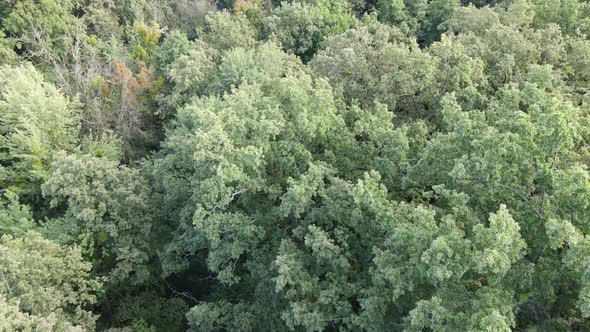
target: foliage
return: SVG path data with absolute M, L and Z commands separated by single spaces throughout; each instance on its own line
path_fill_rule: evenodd
M 320 47 L 322 42 L 328 37 L 342 33 L 352 25 L 353 19 L 344 1 L 313 0 L 315 1 L 295 1 L 282 4 L 265 23 L 265 28 L 270 39 L 279 43 L 287 52 L 295 54 L 299 56 L 305 61 L 309 60 L 317 51 Z
M 2 22 L 3 28 L 10 34 L 17 37 L 23 44 L 28 46 L 33 54 L 42 52 L 56 50 L 57 52 L 66 50 L 66 43 L 71 42 L 71 34 L 76 26 L 76 18 L 71 14 L 76 4 L 75 1 L 69 0 L 62 1 L 48 0 L 26 0 L 24 1 L 15 1 L 9 15 Z M 47 35 L 47 45 L 39 45 L 40 39 L 44 38 Z M 43 50 L 39 47 L 46 47 L 50 49 Z
M 9 188 L 18 193 L 31 194 L 38 190 L 39 184 L 47 178 L 49 165 L 53 155 L 61 149 L 70 150 L 76 146 L 79 127 L 79 122 L 77 105 L 68 98 L 62 95 L 59 90 L 50 83 L 45 82 L 42 76 L 30 65 L 22 65 L 17 67 L 6 66 L 0 67 L 0 131 L 2 135 L 0 139 L 1 153 L 0 180 L 3 188 Z
M 432 59 L 420 49 L 416 43 L 407 39 L 398 29 L 375 23 L 369 26 L 350 30 L 327 41 L 325 49 L 319 53 L 312 61 L 310 65 L 315 71 L 329 78 L 336 91 L 341 94 L 349 102 L 356 102 L 363 106 L 369 106 L 377 102 L 383 103 L 391 109 L 395 109 L 402 102 L 413 103 L 427 97 L 427 92 L 432 81 L 434 72 Z
M 202 31 L 197 30 L 197 35 L 204 41 L 213 48 L 220 51 L 238 47 L 251 48 L 256 42 L 257 33 L 256 29 L 244 15 L 232 15 L 225 11 L 223 12 L 213 12 L 207 15 L 206 20 L 206 24 Z
M 136 38 L 135 52 L 130 57 L 145 61 L 150 59 L 153 55 L 159 42 L 161 34 L 161 31 L 159 26 L 156 22 L 152 22 L 150 26 L 142 23 L 135 26 Z
M 552 23 L 559 25 L 561 29 L 564 33 L 574 35 L 578 33 L 584 33 L 587 37 L 590 32 L 590 3 L 582 1 L 566 0 L 552 1 L 541 0 L 537 1 L 533 1 L 535 15 L 534 16 L 534 24 L 538 27 L 542 27 Z
M 444 23 L 453 16 L 455 12 L 459 7 L 459 0 L 434 0 L 429 2 L 425 17 L 419 32 L 418 30 L 417 36 L 424 44 L 429 45 L 440 38 L 440 33 L 445 31 Z
M 385 22 L 390 23 L 398 27 L 405 33 L 416 33 L 421 21 L 425 18 L 428 2 L 424 0 L 410 1 L 412 0 L 379 0 L 377 6 L 381 20 Z
M 100 274 L 107 275 L 112 283 L 123 282 L 138 283 L 146 280 L 150 274 L 148 264 L 155 248 L 151 247 L 152 241 L 152 219 L 150 211 L 150 203 L 145 182 L 141 175 L 135 170 L 119 165 L 117 161 L 90 155 L 68 155 L 62 152 L 55 156 L 50 177 L 43 185 L 43 193 L 50 201 L 52 207 L 64 206 L 64 219 L 70 223 L 79 226 L 80 236 L 84 241 L 87 252 L 94 263 L 95 271 Z
M 96 318 L 85 308 L 96 301 L 96 291 L 100 286 L 100 282 L 89 275 L 91 264 L 82 260 L 80 248 L 72 248 L 62 247 L 48 240 L 42 239 L 38 234 L 29 233 L 21 239 L 5 235 L 0 240 L 0 266 L 1 278 L 0 297 L 0 310 L 11 319 L 3 319 L 1 324 L 7 324 L 3 329 L 9 330 L 13 328 L 24 329 L 35 329 L 61 330 L 73 325 L 78 326 L 78 330 L 92 329 Z
M 16 236 L 23 236 L 27 231 L 32 229 L 35 225 L 31 213 L 30 208 L 26 205 L 19 204 L 19 196 L 10 191 L 6 191 L 2 200 L 0 211 L 0 235 L 4 235 L 6 234 Z
M 590 203 L 590 90 L 590 4 L 581 0 L 419 0 L 163 0 L 24 0 L 0 0 L 0 330 L 7 331 L 436 331 L 590 331 Z
M 170 6 L 173 11 L 171 14 L 167 15 L 167 19 L 172 23 L 171 27 L 180 30 L 192 39 L 196 37 L 197 29 L 194 28 L 206 25 L 206 16 L 210 13 L 215 11 L 216 7 L 215 2 L 208 0 L 175 0 L 170 2 Z
M 17 54 L 13 51 L 14 47 L 14 42 L 11 40 L 6 38 L 4 31 L 0 31 L 0 65 L 12 64 L 17 61 Z
M 185 327 L 184 316 L 189 308 L 185 302 L 179 298 L 166 299 L 153 292 L 147 292 L 134 296 L 128 296 L 117 305 L 114 316 L 113 321 L 115 325 L 129 325 L 138 324 L 138 321 L 144 321 L 146 325 L 153 326 L 157 331 L 166 330 L 180 331 Z

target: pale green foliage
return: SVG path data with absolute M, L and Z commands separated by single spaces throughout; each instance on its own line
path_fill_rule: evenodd
M 346 100 L 359 102 L 361 106 L 369 106 L 376 101 L 387 105 L 390 110 L 396 109 L 399 104 L 410 105 L 414 112 L 421 110 L 413 108 L 426 97 L 424 92 L 428 90 L 434 75 L 432 58 L 419 49 L 415 43 L 408 40 L 395 28 L 377 24 L 349 30 L 343 34 L 329 39 L 326 43 L 326 49 L 318 54 L 311 63 L 311 67 L 317 72 L 329 78 L 336 91 L 342 94 Z
M 229 91 L 232 87 L 236 87 L 246 80 L 255 81 L 290 73 L 301 70 L 299 62 L 295 57 L 286 55 L 274 44 L 266 43 L 252 49 L 236 48 L 225 51 L 221 54 L 202 41 L 198 41 L 190 44 L 189 49 L 168 65 L 167 74 L 171 84 L 170 91 L 166 91 L 159 97 L 162 107 L 159 111 L 166 117 L 173 115 L 176 110 L 184 106 L 192 97 L 213 94 L 219 94 Z M 161 49 L 164 53 L 173 51 L 167 49 L 170 45 L 162 45 Z
M 323 190 L 324 179 L 325 177 L 334 173 L 330 168 L 322 164 L 315 164 L 311 163 L 306 173 L 302 174 L 300 178 L 296 180 L 291 178 L 288 179 L 288 188 L 281 198 L 282 203 L 281 208 L 284 217 L 288 217 L 291 213 L 296 218 L 300 218 L 302 213 L 311 207 L 313 197 L 319 194 L 319 191 Z
M 505 192 L 511 188 L 530 188 L 536 176 L 541 185 L 547 185 L 544 179 L 556 164 L 559 158 L 567 157 L 568 152 L 580 141 L 580 110 L 558 96 L 548 93 L 529 83 L 522 91 L 512 87 L 503 89 L 499 100 L 492 102 L 486 120 L 480 111 L 463 112 L 451 97 L 443 99 L 445 121 L 449 127 L 450 132 L 439 134 L 437 138 L 430 141 L 423 153 L 423 158 L 416 165 L 416 175 L 435 183 L 455 183 L 475 193 L 480 184 L 486 187 L 488 195 L 493 195 L 493 191 Z M 433 164 L 439 165 L 432 169 Z M 480 200 L 486 199 L 480 195 Z M 479 147 L 486 147 L 482 151 Z
M 63 96 L 52 84 L 46 83 L 41 75 L 29 64 L 16 67 L 4 66 L 0 68 L 0 143 L 2 150 L 0 158 L 3 164 L 0 168 L 0 179 L 4 187 L 13 186 L 16 191 L 22 190 L 27 191 L 35 190 L 35 186 L 46 178 L 49 164 L 53 155 L 58 151 L 64 149 L 73 149 L 77 139 L 79 124 L 78 111 L 75 105 L 68 98 Z
M 306 215 L 299 226 L 295 228 L 292 240 L 283 239 L 275 263 L 278 274 L 275 279 L 276 289 L 290 302 L 281 314 L 286 324 L 292 328 L 300 326 L 307 330 L 321 330 L 330 325 L 353 327 L 359 323 L 359 318 L 355 315 L 348 299 L 360 300 L 367 284 L 367 274 L 372 259 L 361 248 L 371 248 L 378 240 L 379 224 L 370 222 L 375 216 L 370 206 L 374 204 L 386 209 L 387 203 L 383 206 L 384 191 L 377 185 L 378 178 L 367 178 L 365 182 L 360 181 L 356 187 L 337 179 L 331 179 L 332 185 L 321 190 L 313 200 L 321 199 L 323 204 L 316 208 L 309 206 L 306 210 Z M 366 272 L 355 275 L 353 267 Z M 344 209 L 350 209 L 349 213 L 341 214 Z M 285 196 L 283 204 L 291 196 Z
M 153 326 L 148 324 L 145 320 L 141 319 L 137 319 L 131 324 L 127 326 L 120 328 L 110 328 L 103 331 L 107 332 L 157 332 L 156 328 Z
M 189 322 L 189 331 L 193 332 L 202 331 L 210 331 L 218 329 L 222 329 L 232 331 L 242 331 L 246 332 L 255 330 L 253 326 L 256 319 L 249 310 L 248 305 L 242 304 L 233 305 L 233 304 L 222 302 L 214 304 L 201 304 L 194 307 L 187 313 L 187 318 Z
M 206 24 L 202 31 L 197 30 L 197 37 L 205 42 L 214 49 L 221 51 L 239 47 L 249 48 L 255 45 L 258 32 L 256 29 L 244 15 L 231 15 L 228 11 L 222 12 L 213 12 L 207 15 L 206 20 Z
M 25 238 L 17 239 L 5 234 L 0 240 L 0 310 L 9 317 L 13 317 L 14 321 L 4 319 L 0 320 L 0 327 L 4 330 L 18 329 L 62 331 L 73 325 L 78 325 L 80 331 L 93 329 L 96 317 L 86 310 L 86 306 L 96 301 L 95 293 L 100 286 L 99 281 L 90 277 L 91 264 L 82 260 L 80 248 L 72 248 L 62 247 L 50 241 L 43 239 L 36 233 L 27 233 Z
M 534 25 L 538 27 L 543 27 L 550 23 L 558 24 L 565 33 L 574 35 L 578 33 L 583 33 L 587 35 L 590 33 L 590 5 L 587 1 L 573 0 L 533 0 L 534 8 Z
M 28 332 L 37 331 L 57 331 L 80 332 L 84 331 L 83 327 L 74 325 L 68 321 L 53 312 L 47 316 L 32 315 L 26 312 L 21 311 L 18 305 L 7 302 L 4 298 L 0 298 L 0 317 L 3 317 L 0 321 L 0 331 L 24 331 Z
M 103 158 L 114 161 L 120 161 L 123 157 L 122 147 L 123 143 L 119 137 L 110 132 L 105 132 L 98 136 L 88 135 L 83 138 L 80 143 L 80 150 L 85 153 L 96 157 Z
M 27 206 L 19 203 L 19 198 L 15 193 L 8 191 L 4 193 L 3 197 L 0 201 L 0 235 L 8 234 L 15 236 L 20 236 L 22 235 L 35 226 L 34 222 L 31 215 L 30 208 Z
M 539 285 L 534 276 L 551 273 L 549 256 L 536 268 L 527 260 L 546 251 L 543 239 L 545 214 L 566 215 L 564 210 L 550 208 L 554 199 L 575 203 L 576 209 L 584 208 L 582 191 L 575 199 L 565 194 L 572 182 L 555 170 L 562 158 L 578 158 L 567 153 L 582 144 L 582 111 L 559 93 L 558 69 L 543 62 L 558 59 L 559 43 L 547 46 L 532 63 L 525 50 L 517 67 L 520 71 L 506 79 L 518 82 L 502 86 L 495 95 L 488 92 L 499 78 L 487 79 L 493 70 L 490 53 L 509 49 L 483 43 L 496 38 L 459 14 L 454 22 L 470 29 L 468 36 L 481 38 L 485 52 L 475 52 L 464 35 L 444 37 L 425 52 L 398 31 L 368 20 L 366 26 L 331 38 L 311 63 L 314 71 L 326 75 L 344 102 L 336 101 L 323 80 L 313 80 L 294 62 L 269 45 L 250 50 L 236 49 L 222 54 L 214 73 L 216 85 L 201 89 L 224 94 L 195 98 L 178 111 L 174 128 L 168 133 L 164 157 L 154 165 L 164 175 L 162 186 L 167 209 L 179 219 L 175 240 L 168 245 L 162 257 L 166 273 L 179 273 L 191 267 L 187 257 L 207 256 L 207 268 L 221 284 L 242 291 L 249 289 L 256 297 L 241 297 L 228 303 L 222 289 L 211 298 L 224 300 L 200 304 L 186 316 L 193 329 L 267 329 L 285 324 L 287 328 L 319 331 L 324 329 L 385 330 L 401 327 L 409 330 L 464 331 L 475 330 L 506 331 L 517 326 L 516 313 L 524 303 L 539 311 L 539 301 L 552 302 L 554 298 L 534 291 Z M 497 12 L 486 9 L 465 16 L 481 15 L 491 20 L 496 28 L 517 31 L 528 24 L 512 25 L 527 11 L 526 6 Z M 435 118 L 435 124 L 410 119 L 420 117 L 422 111 Z M 553 179 L 561 182 L 565 192 L 553 191 Z M 535 52 L 544 35 L 539 34 L 530 52 Z M 400 198 L 416 200 L 410 203 L 400 203 Z M 264 322 L 251 318 L 265 316 Z
M 509 85 L 499 91 L 498 97 L 490 102 L 485 114 L 478 110 L 463 111 L 451 95 L 443 99 L 443 114 L 448 132 L 438 134 L 428 143 L 409 178 L 416 180 L 422 185 L 443 183 L 454 190 L 464 191 L 474 198 L 473 203 L 480 209 L 500 200 L 510 203 L 513 218 L 503 217 L 502 209 L 495 217 L 491 218 L 489 231 L 479 226 L 474 228 L 474 244 L 477 249 L 473 258 L 476 263 L 476 270 L 498 283 L 501 277 L 510 278 L 510 267 L 515 265 L 525 244 L 513 241 L 519 229 L 534 260 L 551 248 L 559 248 L 577 232 L 573 226 L 561 225 L 554 219 L 548 219 L 549 241 L 544 241 L 544 221 L 552 216 L 560 218 L 575 218 L 587 208 L 582 202 L 587 192 L 587 181 L 581 166 L 571 166 L 577 156 L 571 153 L 581 142 L 584 122 L 581 110 L 551 91 L 551 83 L 539 78 L 544 71 L 542 67 L 538 67 L 520 89 Z M 529 274 L 547 275 L 554 258 L 547 252 L 547 257 L 534 269 L 522 267 L 521 273 L 529 275 L 517 283 L 526 290 L 534 283 Z M 525 302 L 539 315 L 538 300 L 525 290 Z M 585 247 L 580 244 L 568 256 L 576 255 Z M 551 293 L 540 293 L 541 298 L 552 301 Z M 579 173 L 577 177 L 564 176 L 575 172 Z M 552 293 L 559 285 L 549 286 Z M 503 314 L 507 323 L 513 319 Z M 490 234 L 500 232 L 504 233 L 499 237 Z M 489 249 L 477 248 L 484 243 Z M 551 71 L 543 77 L 552 77 Z M 574 238 L 573 243 L 582 243 Z M 513 224 L 512 219 L 521 226 Z
M 520 227 L 513 219 L 506 209 L 506 206 L 502 205 L 496 214 L 490 214 L 490 225 L 487 229 L 481 224 L 476 225 L 473 230 L 474 234 L 474 246 L 476 250 L 473 258 L 477 272 L 486 275 L 492 280 L 503 277 L 510 268 L 518 259 L 522 258 L 526 244 L 520 237 Z
M 566 63 L 569 65 L 563 69 L 576 89 L 581 92 L 587 92 L 588 90 L 587 86 L 590 81 L 590 40 L 584 39 L 576 39 L 571 42 L 568 48 L 568 52 L 566 58 Z
M 115 0 L 113 5 L 109 9 L 115 13 L 118 20 L 126 31 L 128 33 L 132 30 L 134 25 L 141 22 L 149 22 L 154 21 L 168 25 L 166 14 L 170 11 L 169 5 L 169 1 L 147 0 Z M 104 7 L 107 7 L 111 0 L 93 0 L 96 1 L 104 1 Z
M 165 148 L 176 151 L 163 161 L 188 169 L 190 181 L 194 183 L 191 196 L 198 199 L 193 206 L 188 206 L 194 213 L 192 221 L 204 235 L 204 239 L 214 250 L 209 255 L 209 264 L 215 272 L 227 269 L 226 262 L 236 259 L 257 242 L 263 229 L 251 218 L 238 212 L 222 212 L 233 204 L 234 199 L 246 199 L 260 190 L 276 196 L 281 184 L 280 178 L 271 179 L 267 173 L 283 172 L 279 169 L 268 168 L 275 163 L 297 164 L 305 168 L 305 160 L 312 158 L 306 147 L 333 130 L 331 123 L 338 125 L 330 90 L 325 81 L 312 82 L 309 76 L 299 73 L 300 77 L 289 76 L 285 77 L 277 76 L 272 80 L 258 84 L 245 83 L 222 98 L 208 97 L 197 99 L 178 112 L 176 128 L 170 132 Z M 287 141 L 303 160 L 281 160 L 281 152 L 277 147 L 287 147 Z M 190 164 L 183 162 L 183 155 L 192 156 Z M 220 241 L 219 232 L 225 231 L 224 241 Z M 296 170 L 288 170 L 291 175 Z M 170 188 L 176 190 L 185 188 Z
M 420 331 L 426 328 L 439 332 L 454 331 L 491 331 L 505 332 L 512 331 L 511 327 L 514 323 L 513 309 L 506 301 L 512 294 L 483 287 L 481 291 L 468 297 L 464 298 L 463 304 L 454 303 L 450 303 L 438 297 L 434 297 L 429 300 L 419 301 L 415 309 L 411 311 L 409 319 L 409 326 L 407 331 Z M 447 296 L 455 297 L 459 294 L 447 294 Z M 457 308 L 452 311 L 448 310 L 449 306 Z
M 437 68 L 435 76 L 435 91 L 434 95 L 439 101 L 445 94 L 453 92 L 457 101 L 463 106 L 470 109 L 480 107 L 487 101 L 487 97 L 484 91 L 488 89 L 489 84 L 488 79 L 484 72 L 485 68 L 485 64 L 481 58 L 474 58 L 468 55 L 466 47 L 455 38 L 447 35 L 443 35 L 440 42 L 433 43 L 429 49 L 430 54 L 434 57 L 437 64 Z
M 16 62 L 18 58 L 15 52 L 13 51 L 14 43 L 13 41 L 6 39 L 5 33 L 2 31 L 0 31 L 0 65 L 12 64 Z
M 548 25 L 543 29 L 535 30 L 531 28 L 533 14 L 531 5 L 528 1 L 522 0 L 505 9 L 496 7 L 492 8 L 475 9 L 474 7 L 461 7 L 456 14 L 447 24 L 451 32 L 460 33 L 456 40 L 464 45 L 466 52 L 469 56 L 483 60 L 485 64 L 485 72 L 492 87 L 498 89 L 503 85 L 510 82 L 521 82 L 526 79 L 530 68 L 535 64 L 542 65 L 550 64 L 558 68 L 566 67 L 564 61 L 566 44 L 564 38 L 556 25 Z
M 168 34 L 157 50 L 157 52 L 154 57 L 154 61 L 157 75 L 166 75 L 169 73 L 171 65 L 181 56 L 188 54 L 193 44 L 188 39 L 186 35 L 181 32 L 175 30 Z
M 219 67 L 221 84 L 231 87 L 222 97 L 211 96 L 194 99 L 178 112 L 174 128 L 169 133 L 165 144 L 166 156 L 156 164 L 161 174 L 167 174 L 163 179 L 166 201 L 171 208 L 180 204 L 180 208 L 171 211 L 179 224 L 176 237 L 165 250 L 163 257 L 165 272 L 179 272 L 189 267 L 188 259 L 199 250 L 207 249 L 207 265 L 220 282 L 229 285 L 246 285 L 260 281 L 260 294 L 267 294 L 272 287 L 266 274 L 272 257 L 267 256 L 264 243 L 270 241 L 278 245 L 273 238 L 280 229 L 296 221 L 296 210 L 305 208 L 310 198 L 297 198 L 310 186 L 315 187 L 324 167 L 320 161 L 347 154 L 339 144 L 348 140 L 343 121 L 338 115 L 330 87 L 325 80 L 314 80 L 296 59 L 283 53 L 273 45 L 263 45 L 254 54 L 240 49 L 226 53 Z M 268 315 L 270 320 L 258 322 L 254 326 L 272 328 L 279 313 L 262 302 L 248 304 L 206 304 L 198 307 L 188 315 L 189 323 L 197 330 L 206 330 L 212 324 L 245 328 L 240 321 L 243 315 Z M 234 309 L 235 313 L 223 313 L 219 307 Z M 245 265 L 240 262 L 245 257 L 253 257 L 252 261 Z M 235 66 L 243 61 L 247 61 L 244 67 Z M 259 63 L 248 59 L 265 59 Z M 281 207 L 272 203 L 283 201 Z M 299 183 L 300 175 L 305 183 Z M 188 188 L 185 183 L 194 184 Z
M 167 26 L 173 27 L 182 31 L 191 39 L 196 37 L 195 27 L 206 25 L 206 15 L 215 11 L 216 7 L 215 3 L 208 0 L 174 0 L 168 2 L 173 12 L 166 12 L 166 19 L 171 23 Z
M 160 102 L 164 107 L 159 111 L 165 116 L 172 116 L 177 109 L 182 107 L 192 96 L 204 94 L 207 90 L 210 83 L 214 78 L 217 71 L 217 63 L 219 56 L 218 52 L 202 42 L 195 42 L 188 50 L 185 54 L 180 54 L 178 58 L 168 66 L 167 75 L 172 84 L 171 91 L 160 97 Z
M 117 17 L 115 0 L 88 0 L 85 9 L 87 13 L 83 18 L 89 29 L 88 30 L 89 34 L 95 35 L 103 40 L 107 40 L 111 38 L 120 38 L 123 34 L 123 29 L 117 22 L 119 18 Z
M 65 207 L 64 219 L 80 228 L 80 236 L 85 239 L 89 255 L 95 260 L 97 272 L 108 276 L 110 281 L 115 282 L 127 281 L 134 283 L 144 281 L 150 274 L 147 264 L 154 249 L 150 247 L 152 236 L 152 218 L 146 184 L 139 172 L 120 165 L 115 161 L 90 155 L 68 155 L 62 152 L 55 156 L 50 177 L 43 187 L 43 193 L 50 201 L 52 207 Z
M 278 272 L 276 279 L 277 290 L 283 292 L 290 303 L 282 316 L 289 327 L 303 326 L 307 330 L 321 331 L 331 324 L 356 329 L 381 330 L 396 323 L 386 314 L 392 310 L 402 310 L 405 305 L 401 298 L 414 297 L 429 288 L 435 292 L 431 301 L 438 303 L 439 299 L 449 302 L 448 308 L 419 305 L 410 314 L 410 327 L 431 327 L 441 331 L 465 330 L 460 327 L 465 318 L 471 320 L 471 328 L 477 329 L 487 325 L 489 319 L 506 328 L 514 324 L 513 305 L 509 292 L 504 291 L 505 275 L 523 256 L 524 242 L 520 237 L 518 226 L 503 207 L 490 217 L 490 227 L 486 228 L 475 220 L 473 215 L 451 214 L 442 217 L 439 223 L 434 211 L 426 207 L 395 203 L 388 200 L 385 188 L 379 184 L 380 177 L 375 172 L 354 186 L 332 179 L 333 185 L 317 193 L 323 204 L 319 207 L 311 208 L 299 227 L 293 231 L 297 242 L 284 240 L 275 261 Z M 465 204 L 465 197 L 438 187 L 438 195 Z M 476 280 L 483 280 L 494 275 L 494 286 L 475 288 Z M 476 307 L 481 307 L 481 311 L 468 305 L 458 305 L 463 299 L 473 297 L 478 298 Z M 440 315 L 437 325 L 431 325 L 421 316 Z M 492 261 L 505 268 L 488 272 L 486 262 Z M 354 312 L 348 301 L 354 297 L 362 307 Z M 375 256 L 363 251 L 370 248 Z M 472 239 L 465 238 L 469 234 L 474 234 Z
M 386 106 L 378 103 L 375 107 L 363 109 L 355 106 L 350 109 L 347 117 L 354 135 L 359 138 L 359 149 L 356 153 L 360 153 L 365 157 L 360 161 L 364 167 L 376 170 L 382 175 L 383 182 L 392 190 L 397 187 L 412 157 L 412 151 L 424 137 L 427 130 L 425 123 L 420 121 L 410 124 L 401 124 L 400 120 L 396 119 L 394 113 L 388 110 Z
M 252 82 L 264 82 L 269 79 L 275 79 L 282 76 L 293 75 L 297 75 L 302 69 L 299 60 L 282 52 L 275 44 L 269 43 L 265 43 L 254 49 L 248 50 L 241 48 L 235 49 L 227 52 L 221 57 L 216 77 L 210 84 L 209 90 L 214 94 L 221 93 L 229 91 L 233 87 L 238 87 L 242 83 L 247 81 Z

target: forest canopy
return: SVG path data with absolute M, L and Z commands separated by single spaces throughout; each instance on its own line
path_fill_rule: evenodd
M 590 331 L 590 1 L 581 0 L 0 0 L 0 331 L 99 331 L 122 332 L 189 331 Z

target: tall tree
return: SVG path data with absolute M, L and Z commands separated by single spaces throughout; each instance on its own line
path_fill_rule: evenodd
M 39 186 L 48 177 L 49 165 L 54 154 L 61 150 L 73 150 L 78 141 L 79 123 L 79 112 L 77 104 L 66 97 L 53 85 L 44 81 L 42 75 L 35 70 L 33 66 L 29 64 L 14 67 L 6 66 L 0 67 L 0 139 L 1 153 L 0 180 L 4 189 L 8 188 L 22 195 L 26 199 L 33 199 L 35 195 L 39 193 Z

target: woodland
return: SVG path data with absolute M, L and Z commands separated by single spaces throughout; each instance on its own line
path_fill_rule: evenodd
M 417 332 L 590 331 L 590 1 L 581 0 L 0 0 L 0 332 L 41 331 L 175 332 L 180 331 L 392 331 Z

